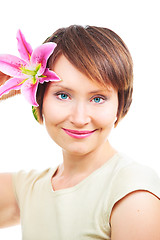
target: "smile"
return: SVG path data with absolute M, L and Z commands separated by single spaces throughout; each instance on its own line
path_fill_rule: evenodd
M 65 133 L 74 138 L 79 139 L 85 138 L 90 136 L 97 130 L 89 131 L 81 131 L 73 130 L 62 128 L 65 132 Z

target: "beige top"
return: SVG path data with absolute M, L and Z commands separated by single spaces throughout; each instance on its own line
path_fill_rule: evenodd
M 21 216 L 22 232 L 23 240 L 78 240 L 111 239 L 111 234 L 109 220 L 112 209 L 115 203 L 126 195 L 136 190 L 146 190 L 154 194 L 160 198 L 160 179 L 153 170 L 145 166 L 138 164 L 119 153 L 116 154 L 100 168 L 95 171 L 85 179 L 75 186 L 73 187 L 56 191 L 53 191 L 51 183 L 51 179 L 57 168 L 55 169 L 48 169 L 42 172 L 32 171 L 28 173 L 23 171 L 13 174 L 13 183 L 16 196 L 20 208 Z

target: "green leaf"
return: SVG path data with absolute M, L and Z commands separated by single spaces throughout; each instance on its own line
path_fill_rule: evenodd
M 38 114 L 37 109 L 35 106 L 32 106 L 32 111 L 33 115 L 37 122 L 39 122 Z

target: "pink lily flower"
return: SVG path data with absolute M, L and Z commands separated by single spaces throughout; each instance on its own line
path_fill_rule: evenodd
M 57 44 L 52 42 L 43 44 L 34 50 L 33 51 L 30 44 L 26 42 L 25 37 L 19 29 L 17 33 L 18 46 L 18 50 L 20 54 L 21 58 L 12 55 L 6 54 L 0 54 L 0 71 L 12 77 L 8 80 L 0 88 L 0 98 L 4 94 L 8 93 L 11 90 L 17 90 L 21 89 L 22 93 L 29 102 L 34 106 L 38 106 L 38 103 L 36 101 L 36 94 L 37 88 L 39 83 L 43 84 L 42 83 L 50 81 L 60 81 L 60 78 L 56 74 L 56 73 L 46 68 L 47 61 L 49 57 L 53 52 Z

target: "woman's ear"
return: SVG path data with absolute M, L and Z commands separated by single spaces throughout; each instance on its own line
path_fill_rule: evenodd
M 21 93 L 21 91 L 19 90 L 11 90 L 9 93 L 4 95 L 0 97 L 0 100 L 3 100 L 16 95 Z M 4 84 L 5 82 L 11 78 L 12 77 L 5 74 L 0 71 L 0 86 Z

